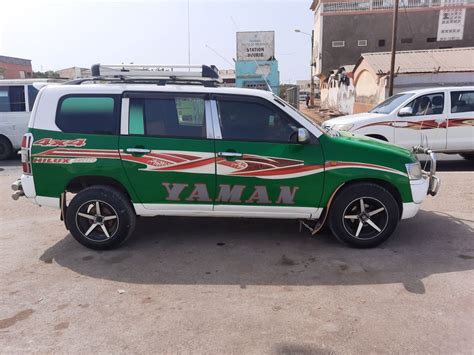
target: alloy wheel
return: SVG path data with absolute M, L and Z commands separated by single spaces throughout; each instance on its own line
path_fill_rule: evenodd
M 94 200 L 93 201 L 89 201 L 81 205 L 76 214 L 76 225 L 83 236 L 93 241 L 105 241 L 113 237 L 117 232 L 119 224 L 119 218 L 117 213 L 113 207 L 104 201 Z
M 386 206 L 380 201 L 372 197 L 361 197 L 349 203 L 343 214 L 343 224 L 346 231 L 354 238 L 361 240 L 367 240 L 375 238 L 383 232 L 387 225 L 389 217 Z

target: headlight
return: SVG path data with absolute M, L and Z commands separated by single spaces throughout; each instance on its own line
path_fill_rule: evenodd
M 353 128 L 354 124 L 350 124 L 351 123 L 347 124 L 336 124 L 331 127 L 335 130 L 342 131 L 348 131 Z
M 406 167 L 408 175 L 410 180 L 418 180 L 422 178 L 422 171 L 421 166 L 419 162 L 414 163 L 406 164 Z

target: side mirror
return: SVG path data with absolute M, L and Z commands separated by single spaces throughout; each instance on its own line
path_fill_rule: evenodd
M 305 128 L 298 128 L 297 135 L 297 139 L 298 143 L 304 144 L 309 142 L 310 140 L 310 135 L 307 129 Z
M 404 107 L 398 112 L 398 116 L 402 117 L 405 116 L 412 116 L 413 114 L 413 112 L 412 107 Z

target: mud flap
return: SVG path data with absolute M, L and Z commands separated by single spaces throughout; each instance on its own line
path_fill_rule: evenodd
M 67 209 L 66 200 L 66 192 L 63 192 L 60 196 L 60 220 L 63 221 L 65 226 L 67 230 L 69 230 L 66 219 L 66 213 Z

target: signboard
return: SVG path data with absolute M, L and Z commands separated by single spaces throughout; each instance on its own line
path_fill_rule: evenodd
M 440 11 L 438 28 L 437 41 L 461 40 L 463 39 L 463 35 L 465 20 L 466 8 L 447 8 Z M 448 6 L 459 6 L 464 4 L 464 0 L 442 0 L 441 5 Z
M 274 50 L 274 31 L 260 31 L 256 32 L 237 32 L 237 61 L 262 61 L 273 60 L 275 55 Z

